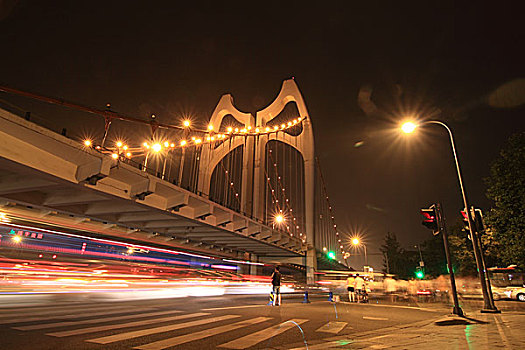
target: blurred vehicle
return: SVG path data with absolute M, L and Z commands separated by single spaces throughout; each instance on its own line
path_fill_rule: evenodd
M 513 300 L 517 300 L 523 302 L 525 302 L 525 287 L 521 286 L 523 287 L 511 287 L 507 288 L 504 292 L 505 296 Z

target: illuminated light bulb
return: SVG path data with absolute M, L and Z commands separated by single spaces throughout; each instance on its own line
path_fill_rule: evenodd
M 117 147 L 120 148 L 124 145 L 123 144 L 121 141 L 118 141 L 116 144 Z
M 417 125 L 411 122 L 407 122 L 403 124 L 401 128 L 404 133 L 411 133 L 416 129 Z
M 211 137 L 211 141 L 215 141 L 215 137 Z
M 128 248 L 127 251 L 128 254 L 132 254 L 134 252 L 133 248 Z
M 207 136 L 206 139 L 206 141 L 211 141 L 211 137 L 209 136 Z
M 287 124 L 288 126 L 292 126 L 292 122 L 288 122 Z
M 247 131 L 248 130 L 244 128 L 242 129 L 241 130 L 242 133 L 246 133 Z
M 181 140 L 180 142 L 180 146 L 185 146 L 187 143 L 187 141 L 185 140 Z
M 253 127 L 249 126 L 248 125 L 247 130 L 251 130 L 252 128 Z
M 144 147 L 148 147 L 148 143 L 146 142 L 144 142 L 143 145 Z
M 130 158 L 132 154 L 129 152 L 127 152 L 126 155 L 129 159 Z
M 352 238 L 352 244 L 354 245 L 358 245 L 360 242 L 358 238 L 354 238 L 353 240 Z
M 228 127 L 227 130 L 228 133 L 230 133 L 234 130 L 233 129 L 232 127 Z
M 167 142 L 164 142 L 164 145 L 166 148 L 170 146 L 169 142 L 165 141 Z
M 275 216 L 275 222 L 279 224 L 284 222 L 284 216 L 281 214 L 279 214 Z
M 16 235 L 13 237 L 13 241 L 17 243 L 21 242 L 22 239 L 21 236 Z
M 207 128 L 209 131 L 213 131 L 214 128 L 213 125 L 209 124 Z
M 173 144 L 172 142 L 170 145 L 171 148 L 174 148 L 175 146 L 174 142 Z
M 278 130 L 279 127 L 276 125 L 274 126 L 274 130 Z
M 114 153 L 110 156 L 114 159 L 116 159 L 120 156 L 118 154 Z
M 257 127 L 255 130 L 256 133 L 259 133 L 260 131 L 259 127 L 258 129 Z
M 85 139 L 84 144 L 86 147 L 90 147 L 92 145 L 92 141 L 90 140 L 86 140 Z
M 299 123 L 302 119 L 302 117 L 299 117 L 297 119 Z
M 295 118 L 293 121 L 294 126 L 296 123 L 297 125 L 297 121 Z
M 267 126 L 265 129 L 266 132 L 269 132 L 270 130 L 269 126 L 268 128 Z
M 189 127 L 191 124 L 192 123 L 188 120 L 184 120 L 183 122 L 183 126 L 185 127 Z
M 127 150 L 128 148 L 127 144 L 126 146 L 125 144 L 123 147 L 123 150 Z
M 159 152 L 162 150 L 162 145 L 159 143 L 157 143 L 152 146 L 153 151 L 158 153 Z
M 195 143 L 198 144 L 202 143 L 202 139 L 197 139 L 196 138 Z
M 236 128 L 233 130 L 237 133 L 239 130 L 240 129 Z
M 194 137 L 193 135 L 191 138 L 192 141 L 195 141 L 196 139 L 195 135 Z
M 282 125 L 281 123 L 281 127 L 283 130 L 286 126 L 287 125 L 283 123 Z

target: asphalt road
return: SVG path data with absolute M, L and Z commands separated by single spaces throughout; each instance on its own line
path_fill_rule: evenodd
M 2 349 L 197 349 L 284 349 L 303 348 L 343 336 L 349 339 L 391 332 L 404 325 L 430 323 L 450 310 L 445 305 L 412 301 L 393 305 L 377 300 L 369 304 L 331 303 L 325 298 L 314 298 L 310 304 L 303 304 L 300 298 L 286 298 L 280 307 L 266 306 L 267 298 L 260 296 L 230 296 L 171 298 L 144 300 L 115 300 L 79 295 L 55 295 L 51 296 L 0 297 L 0 333 Z

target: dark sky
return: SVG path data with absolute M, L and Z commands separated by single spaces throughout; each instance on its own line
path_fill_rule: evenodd
M 395 232 L 405 246 L 409 247 L 430 237 L 430 233 L 420 223 L 419 208 L 441 200 L 451 223 L 456 221 L 462 204 L 450 146 L 445 130 L 438 127 L 427 128 L 409 137 L 402 137 L 394 130 L 405 115 L 411 114 L 423 119 L 435 118 L 447 122 L 454 131 L 467 192 L 472 204 L 488 209 L 491 204 L 486 198 L 483 178 L 489 175 L 489 165 L 512 133 L 525 130 L 523 79 L 525 62 L 523 12 L 511 1 L 493 2 L 491 7 L 483 7 L 476 1 L 459 4 L 450 1 L 428 2 L 384 1 L 326 1 L 310 7 L 303 1 L 280 3 L 262 2 L 91 1 L 0 1 L 0 43 L 1 47 L 0 84 L 100 107 L 111 101 L 114 110 L 140 117 L 155 113 L 162 122 L 177 123 L 182 114 L 188 113 L 205 122 L 223 93 L 232 93 L 239 110 L 254 112 L 270 103 L 278 93 L 282 80 L 294 76 L 307 103 L 315 132 L 317 154 L 320 158 L 339 226 L 345 232 L 360 232 L 365 238 L 370 254 L 376 253 L 386 231 Z M 49 118 L 47 122 L 64 125 L 74 130 L 77 119 L 68 118 L 47 106 L 33 104 L 2 93 L 0 98 L 32 109 Z M 372 92 L 371 100 L 361 98 L 367 91 Z M 356 266 L 362 262 L 356 257 L 349 260 Z M 97 120 L 98 131 L 102 128 L 102 120 Z

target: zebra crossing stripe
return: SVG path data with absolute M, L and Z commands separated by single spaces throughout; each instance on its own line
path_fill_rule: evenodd
M 295 327 L 308 321 L 307 319 L 293 319 L 271 327 L 262 330 L 245 336 L 229 342 L 219 345 L 218 347 L 233 349 L 245 349 L 255 345 L 263 341 L 283 333 L 290 329 Z
M 76 329 L 67 331 L 63 331 L 51 333 L 47 333 L 46 335 L 57 337 L 63 337 L 91 333 L 104 331 L 125 328 L 147 325 L 178 320 L 209 315 L 209 313 L 196 313 L 192 314 L 188 314 L 168 317 L 150 319 L 118 324 L 107 325 L 84 328 Z
M 347 322 L 340 322 L 332 321 L 334 322 L 329 322 L 324 325 L 315 331 L 318 332 L 323 332 L 335 334 L 339 333 L 341 330 L 347 326 Z
M 53 314 L 65 314 L 69 313 L 73 311 L 80 311 L 88 309 L 89 310 L 93 308 L 86 306 L 78 306 L 76 307 L 69 307 L 51 308 L 44 310 L 40 310 L 32 312 L 12 312 L 5 314 L 0 314 L 0 319 L 10 318 L 15 317 L 19 318 L 23 316 L 39 316 Z M 101 309 L 114 308 L 123 308 L 126 307 L 121 305 L 113 306 L 109 306 L 103 307 L 98 304 L 95 308 Z
M 89 311 L 97 311 L 95 312 L 83 313 L 79 312 L 86 309 L 78 310 L 70 310 L 66 312 L 54 313 L 49 314 L 45 316 L 41 315 L 37 317 L 22 317 L 7 319 L 0 320 L 0 324 L 21 323 L 59 319 L 73 319 L 85 317 L 106 315 L 109 314 L 113 314 L 124 313 L 129 312 L 130 308 L 127 306 L 120 306 L 116 307 L 94 308 L 89 309 Z M 76 311 L 78 312 L 74 314 L 70 313 Z
M 179 345 L 185 343 L 198 340 L 219 334 L 224 333 L 266 321 L 272 319 L 269 317 L 259 317 L 247 320 L 246 320 L 231 324 L 221 326 L 197 332 L 187 334 L 162 340 L 147 344 L 136 347 L 133 349 L 148 350 L 160 350 Z
M 38 312 L 47 312 L 61 310 L 69 310 L 73 308 L 85 308 L 90 305 L 94 305 L 93 303 L 72 303 L 70 304 L 62 304 L 50 306 L 37 306 L 33 307 L 13 308 L 4 308 L 0 310 L 0 317 L 4 317 L 19 316 L 23 314 L 28 314 L 33 315 Z M 95 305 L 100 306 L 100 304 L 95 304 Z
M 26 326 L 12 327 L 12 329 L 20 330 L 24 331 L 45 329 L 88 324 L 102 323 L 106 322 L 136 318 L 143 318 L 147 317 L 164 315 L 172 313 L 176 313 L 181 312 L 176 310 L 168 311 L 157 312 L 147 313 L 141 313 L 137 314 L 136 312 L 148 311 L 153 310 L 150 308 L 146 308 L 142 309 L 133 309 L 134 314 L 130 315 L 118 316 L 75 321 L 69 321 L 39 324 Z
M 225 315 L 223 316 L 215 317 L 193 321 L 184 323 L 158 327 L 135 331 L 128 332 L 97 338 L 87 340 L 85 341 L 95 343 L 102 344 L 106 344 L 129 339 L 140 337 L 147 335 L 155 334 L 179 329 L 192 327 L 206 324 L 230 319 L 240 317 L 239 315 Z

